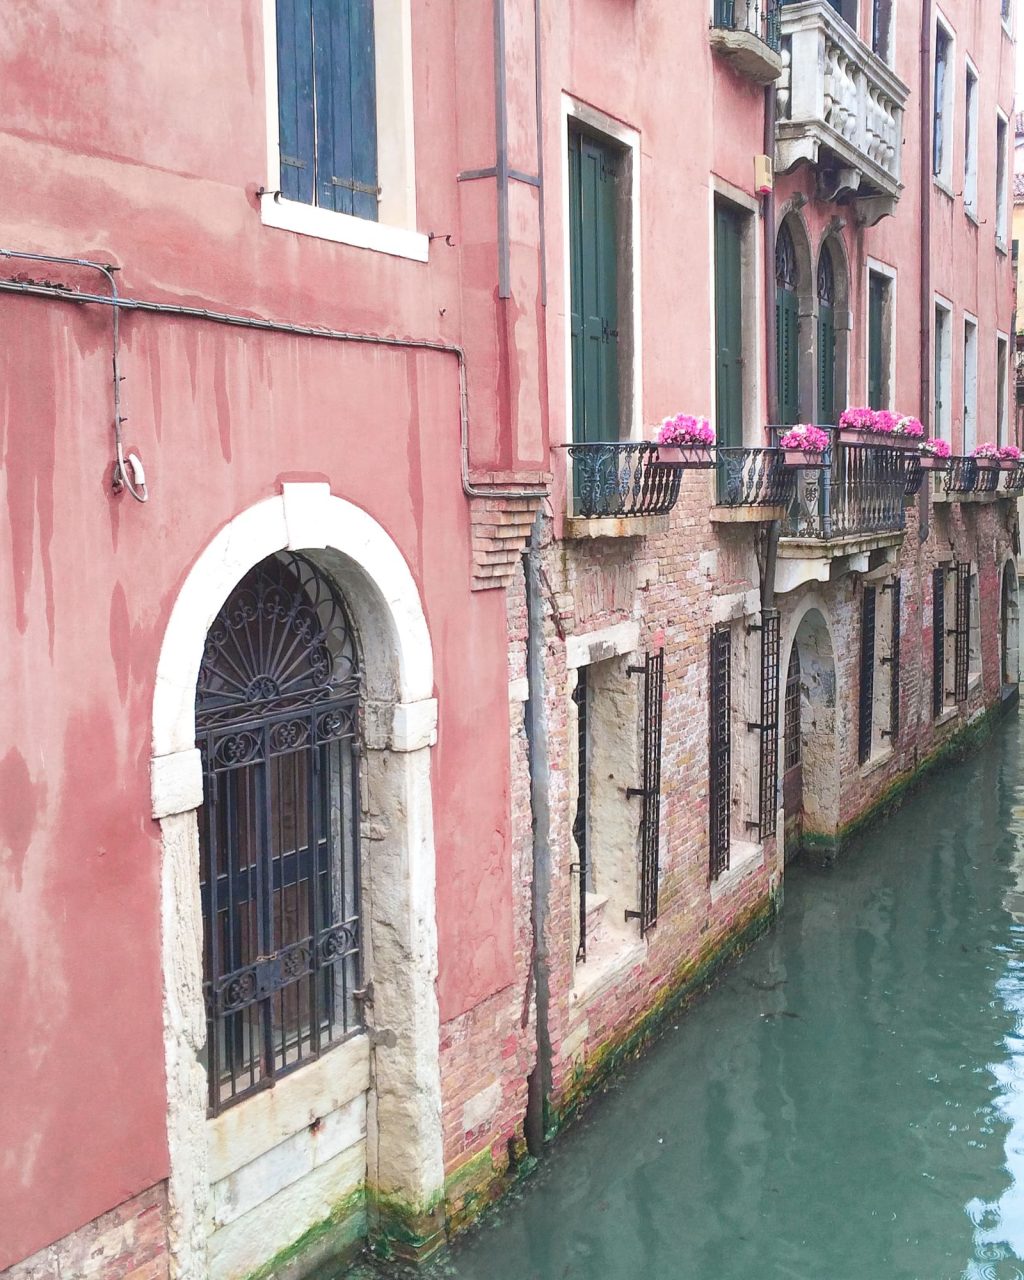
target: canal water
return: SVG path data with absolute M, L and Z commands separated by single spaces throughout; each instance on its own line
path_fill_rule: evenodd
M 552 1148 L 538 1172 L 429 1268 L 431 1280 L 1002 1280 L 1024 1276 L 1024 731 L 1012 716 L 977 757 L 938 774 L 888 822 L 873 829 L 833 869 L 789 868 L 782 919 L 638 1062 L 630 1066 Z

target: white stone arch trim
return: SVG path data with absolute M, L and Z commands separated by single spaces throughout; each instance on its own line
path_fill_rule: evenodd
M 1019 580 L 1016 558 L 1011 549 L 998 561 L 998 622 L 1000 645 L 1000 683 L 1007 672 L 1017 677 L 1011 683 L 1020 683 L 1020 603 Z M 1008 618 L 1004 616 L 1005 601 L 1004 594 L 1004 585 L 1008 575 L 1012 586 L 1012 603 L 1016 614 Z M 1012 645 L 1013 653 L 1009 655 L 1003 651 L 1005 642 L 1008 647 Z M 1007 657 L 1012 655 L 1012 665 L 1008 664 Z
M 832 657 L 836 683 L 836 708 L 838 713 L 842 706 L 840 691 L 841 675 L 835 641 L 835 622 L 831 611 L 822 596 L 815 590 L 801 598 L 797 606 L 790 612 L 783 610 L 780 645 L 780 674 L 787 671 L 793 646 L 800 628 L 808 612 L 817 611 L 824 620 L 832 648 Z M 784 679 L 780 678 L 778 724 L 784 724 L 785 702 Z
M 167 1112 L 170 1275 L 176 1280 L 206 1280 L 210 1204 L 205 1071 L 200 1060 L 206 1032 L 202 996 L 202 923 L 198 873 L 198 809 L 203 801 L 203 780 L 195 736 L 195 691 L 208 629 L 233 588 L 258 562 L 281 550 L 321 552 L 330 573 L 344 560 L 342 589 L 358 591 L 357 612 L 370 617 L 391 662 L 367 673 L 368 692 L 379 695 L 393 715 L 368 754 L 369 765 L 388 774 L 387 791 L 406 817 L 393 837 L 380 845 L 392 873 L 388 926 L 400 960 L 401 990 L 389 992 L 387 1016 L 408 1029 L 398 1053 L 374 1051 L 376 1079 L 399 1079 L 403 1096 L 418 1098 L 415 1117 L 392 1115 L 393 1106 L 374 1105 L 374 1132 L 403 1127 L 405 1148 L 377 1153 L 370 1173 L 378 1185 L 413 1202 L 426 1203 L 442 1191 L 443 1171 L 437 997 L 436 891 L 429 748 L 436 740 L 437 704 L 433 696 L 432 645 L 419 593 L 406 560 L 387 532 L 366 511 L 332 494 L 327 484 L 295 483 L 234 517 L 201 552 L 186 577 L 170 614 L 158 661 L 153 706 L 151 781 L 152 816 L 160 822 L 164 1048 L 168 1098 Z

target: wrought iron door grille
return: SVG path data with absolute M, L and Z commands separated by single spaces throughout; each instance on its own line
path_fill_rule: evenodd
M 577 851 L 577 861 L 574 866 L 578 874 L 578 944 L 576 956 L 577 962 L 585 962 L 587 957 L 587 918 L 586 903 L 589 875 L 587 829 L 589 759 L 588 754 L 588 685 L 587 666 L 578 668 L 576 687 L 572 694 L 577 713 L 577 801 L 572 833 Z
M 933 570 L 932 579 L 933 601 L 932 617 L 933 631 L 933 657 L 932 704 L 933 718 L 937 718 L 941 715 L 945 701 L 945 571 L 942 566 Z
M 955 566 L 956 582 L 955 621 L 955 667 L 954 678 L 956 703 L 966 702 L 968 694 L 970 642 L 970 609 L 971 567 L 969 562 L 957 562 Z
M 900 725 L 900 671 L 901 649 L 901 606 L 902 584 L 901 577 L 897 575 L 891 583 L 891 639 L 890 668 L 890 718 L 889 737 L 892 744 L 898 740 Z
M 208 1031 L 209 1114 L 216 1114 L 308 1062 L 361 1027 L 361 940 L 359 866 L 359 681 L 353 637 L 342 602 L 316 568 L 302 557 L 281 553 L 255 567 L 234 590 L 209 631 L 197 692 L 197 739 L 204 775 L 204 804 L 200 828 L 200 890 L 204 921 L 204 990 Z
M 731 628 L 724 626 L 711 630 L 709 651 L 709 822 L 710 874 L 715 880 L 729 867 L 731 835 L 731 718 L 730 695 L 731 671 Z
M 644 679 L 643 740 L 643 787 L 627 789 L 627 795 L 639 795 L 642 802 L 640 826 L 640 899 L 638 911 L 626 911 L 626 919 L 638 919 L 642 936 L 657 923 L 659 882 L 660 792 L 664 674 L 664 652 L 660 650 L 646 655 L 644 667 L 629 667 L 630 674 L 642 674 Z
M 761 698 L 759 732 L 759 806 L 757 827 L 759 841 L 776 833 L 779 723 L 778 722 L 780 647 L 780 616 L 777 610 L 763 612 L 761 630 Z
M 864 764 L 869 758 L 872 749 L 875 646 L 876 591 L 874 587 L 866 586 L 863 593 L 861 643 L 858 753 L 860 763 Z

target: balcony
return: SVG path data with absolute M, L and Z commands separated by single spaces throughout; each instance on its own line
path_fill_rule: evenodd
M 1020 464 L 1011 471 L 979 468 L 973 456 L 953 456 L 945 471 L 935 473 L 933 500 L 936 504 L 949 503 L 978 503 L 991 502 L 1001 497 L 1015 499 L 1021 497 L 1024 490 L 1024 464 Z
M 731 63 L 739 73 L 759 84 L 769 84 L 778 78 L 784 68 L 780 52 L 780 19 L 782 0 L 715 0 L 710 36 L 711 50 Z
M 900 179 L 903 114 L 909 90 L 885 62 L 865 46 L 827 0 L 801 0 L 783 6 L 781 20 L 782 75 L 779 81 L 776 145 L 776 168 L 782 174 L 805 162 L 817 166 L 819 197 L 829 200 L 853 200 L 860 221 L 868 226 L 893 213 L 902 188 Z
M 845 571 L 866 571 L 873 566 L 870 554 L 881 552 L 885 560 L 893 557 L 905 534 L 905 500 L 920 487 L 921 473 L 916 451 L 871 444 L 843 445 L 834 429 L 830 429 L 831 441 L 820 468 L 808 468 L 798 471 L 794 496 L 783 521 L 777 589 L 783 592 L 809 581 L 828 581 Z
M 716 505 L 711 515 L 715 523 L 735 523 L 762 522 L 785 518 L 794 498 L 797 473 L 784 465 L 783 451 L 777 448 L 738 448 L 718 447 L 716 451 Z
M 681 467 L 658 462 L 658 447 L 649 441 L 578 443 L 566 446 L 571 464 L 571 514 L 567 522 L 567 536 L 578 538 L 642 536 L 668 530 L 668 516 L 678 500 L 682 475 Z

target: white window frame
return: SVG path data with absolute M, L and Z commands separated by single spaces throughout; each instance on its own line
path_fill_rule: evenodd
M 751 301 L 743 306 L 743 384 L 744 444 L 753 447 L 763 443 L 761 365 L 759 354 L 762 341 L 761 318 L 763 314 L 762 288 L 763 272 L 763 237 L 759 232 L 760 207 L 757 199 L 712 173 L 709 188 L 708 221 L 708 260 L 711 269 L 707 278 L 709 317 L 710 360 L 709 417 L 716 429 L 717 386 L 715 289 L 715 210 L 716 198 L 734 205 L 745 214 L 743 232 L 741 269 L 744 298 Z
M 864 380 L 862 401 L 865 405 L 869 402 L 870 318 L 870 277 L 873 272 L 889 279 L 889 309 L 888 324 L 883 333 L 883 338 L 888 346 L 886 379 L 888 387 L 887 408 L 893 410 L 896 398 L 896 339 L 898 327 L 897 322 L 897 271 L 893 266 L 869 256 L 866 261 L 863 288 Z
M 998 329 L 996 335 L 996 384 L 997 390 L 996 413 L 997 442 L 1000 446 L 1010 443 L 1008 406 L 1009 402 L 1009 386 L 1010 350 L 1009 335 Z M 1000 373 L 1001 359 L 1003 367 Z
M 952 183 L 955 121 L 956 41 L 954 28 L 937 9 L 935 24 L 936 32 L 940 26 L 948 39 L 948 46 L 941 107 L 942 135 L 941 167 L 939 173 L 933 175 L 933 182 L 946 194 L 953 198 Z M 937 48 L 937 39 L 933 43 L 930 95 L 934 100 L 935 66 L 934 52 Z M 934 102 L 933 100 L 932 131 L 929 141 L 934 153 Z
M 565 443 L 572 443 L 573 415 L 571 332 L 571 268 L 570 223 L 569 144 L 570 125 L 574 121 L 589 127 L 628 153 L 631 185 L 629 194 L 630 224 L 621 266 L 625 275 L 631 280 L 632 376 L 622 382 L 631 398 L 631 410 L 629 440 L 643 439 L 644 418 L 643 411 L 641 271 L 640 135 L 637 130 L 563 92 L 560 111 L 562 189 L 565 389 Z M 565 460 L 571 488 L 571 461 L 567 451 Z
M 381 189 L 380 219 L 375 221 L 284 198 L 281 194 L 276 22 L 276 0 L 263 0 L 263 18 L 267 149 L 265 189 L 259 200 L 263 225 L 421 262 L 428 262 L 429 236 L 416 230 L 414 146 L 411 0 L 374 0 L 375 53 L 377 84 L 378 178 Z
M 963 187 L 963 198 L 964 212 L 976 225 L 979 221 L 978 212 L 978 133 L 980 84 L 977 68 L 968 57 L 965 61 L 964 85 L 965 89 L 965 141 Z M 973 85 L 973 93 L 967 91 Z
M 963 318 L 963 358 L 962 381 L 963 405 L 962 434 L 964 455 L 969 455 L 978 443 L 978 344 L 979 327 L 977 317 L 965 311 Z
M 932 424 L 932 435 L 945 440 L 952 445 L 952 398 L 953 392 L 952 363 L 953 303 L 941 295 L 935 293 L 933 301 L 933 325 L 935 312 L 940 310 L 945 314 L 944 335 L 945 340 L 933 355 L 941 380 L 941 420 Z M 933 341 L 938 345 L 940 340 L 938 325 L 934 326 Z
M 1005 255 L 1008 251 L 1008 220 L 1010 128 L 1008 118 L 1001 110 L 997 109 L 996 140 L 997 144 L 995 184 L 995 242 L 997 250 Z M 1001 148 L 998 142 L 1000 124 L 1003 130 L 1003 139 Z

